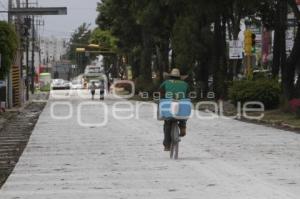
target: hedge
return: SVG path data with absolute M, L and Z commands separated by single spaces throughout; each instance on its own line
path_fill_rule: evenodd
M 229 90 L 229 98 L 236 106 L 238 102 L 244 103 L 253 101 L 262 102 L 265 106 L 266 109 L 273 109 L 278 107 L 280 103 L 281 89 L 279 82 L 277 80 L 265 79 L 259 79 L 255 80 L 247 80 L 237 81 L 233 82 L 233 83 Z

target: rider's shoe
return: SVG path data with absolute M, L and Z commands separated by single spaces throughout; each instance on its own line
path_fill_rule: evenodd
M 186 135 L 186 127 L 181 127 L 180 130 L 180 137 L 185 137 Z

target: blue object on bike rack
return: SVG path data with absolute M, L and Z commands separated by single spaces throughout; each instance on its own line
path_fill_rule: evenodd
M 161 101 L 160 99 L 158 110 L 158 119 L 161 120 L 169 120 L 171 119 L 184 120 L 188 119 L 191 115 L 193 106 L 190 99 L 184 99 L 176 101 L 177 102 L 179 103 L 179 108 L 178 112 L 174 115 L 171 110 L 172 102 L 174 102 L 174 100 L 170 99 L 162 99 Z

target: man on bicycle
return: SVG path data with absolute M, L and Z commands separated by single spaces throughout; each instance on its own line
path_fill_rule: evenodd
M 187 83 L 181 79 L 185 79 L 187 76 L 185 77 L 180 75 L 180 70 L 176 68 L 172 70 L 170 74 L 166 74 L 169 78 L 168 80 L 164 81 L 161 85 L 159 89 L 162 98 L 167 99 L 172 99 L 177 100 L 184 99 L 188 98 L 189 87 Z M 165 152 L 170 150 L 171 142 L 171 137 L 172 121 L 166 120 L 164 122 L 164 139 L 163 144 L 165 148 Z M 179 120 L 180 136 L 181 137 L 187 136 L 186 135 L 186 127 L 187 121 L 185 120 Z
M 94 100 L 94 99 L 96 88 L 95 82 L 92 82 L 92 83 L 89 88 L 90 88 L 91 93 L 92 97 L 92 100 Z
M 104 100 L 105 92 L 105 84 L 103 79 L 102 81 L 101 79 L 99 88 L 100 90 L 100 100 Z

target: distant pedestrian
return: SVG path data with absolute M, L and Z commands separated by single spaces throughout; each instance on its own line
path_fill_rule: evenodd
M 100 83 L 99 87 L 100 89 L 100 100 L 104 100 L 105 90 L 105 84 L 103 80 L 101 80 Z
M 92 100 L 94 100 L 94 99 L 96 88 L 95 82 L 92 82 L 91 86 L 90 84 L 90 89 L 92 97 Z
M 110 89 L 111 85 L 110 81 L 108 79 L 107 86 L 108 93 L 110 93 Z

